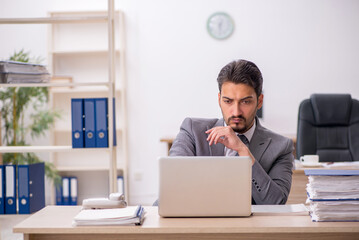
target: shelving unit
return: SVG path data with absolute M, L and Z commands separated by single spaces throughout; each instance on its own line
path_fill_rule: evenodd
M 122 13 L 114 10 L 114 0 L 108 0 L 108 11 L 74 12 L 51 12 L 47 18 L 0 18 L 0 24 L 49 24 L 48 65 L 53 75 L 64 75 L 72 77 L 73 83 L 10 84 L 0 84 L 0 87 L 50 87 L 50 107 L 62 110 L 62 119 L 55 123 L 55 127 L 51 132 L 51 144 L 47 146 L 32 146 L 0 147 L 0 152 L 50 152 L 50 160 L 62 175 L 77 175 L 81 176 L 90 175 L 92 179 L 88 182 L 79 180 L 78 193 L 79 204 L 86 197 L 91 197 L 91 191 L 95 192 L 100 188 L 103 194 L 117 191 L 117 176 L 122 174 L 125 184 L 125 195 L 128 196 L 127 169 L 127 139 L 125 91 L 124 39 L 122 26 L 123 18 Z M 113 101 L 108 101 L 109 148 L 94 148 L 72 149 L 71 136 L 71 98 L 86 98 L 102 97 L 116 98 L 116 128 L 117 146 L 113 146 Z M 98 180 L 99 175 L 107 176 L 106 185 L 103 180 Z M 82 189 L 86 189 L 87 193 L 81 194 Z M 54 204 L 54 195 L 52 200 Z

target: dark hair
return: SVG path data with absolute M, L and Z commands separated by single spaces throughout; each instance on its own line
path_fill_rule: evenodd
M 252 62 L 245 60 L 240 59 L 232 62 L 223 67 L 220 72 L 217 79 L 219 90 L 221 93 L 222 84 L 229 81 L 238 84 L 242 83 L 253 87 L 258 97 L 262 94 L 262 90 L 263 80 L 262 75 L 258 67 Z

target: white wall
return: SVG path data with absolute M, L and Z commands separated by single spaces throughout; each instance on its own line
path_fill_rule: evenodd
M 204 117 L 219 117 L 220 113 L 217 103 L 217 91 L 216 78 L 219 71 L 224 65 L 235 59 L 242 58 L 254 61 L 262 71 L 264 78 L 265 101 L 264 106 L 264 124 L 269 128 L 282 134 L 295 134 L 296 130 L 298 106 L 301 100 L 309 97 L 311 93 L 351 93 L 353 97 L 359 98 L 359 48 L 358 44 L 359 36 L 359 1 L 312 1 L 308 0 L 288 1 L 235 1 L 231 0 L 217 1 L 156 1 L 126 1 L 124 7 L 126 14 L 127 27 L 128 77 L 129 140 L 132 178 L 137 171 L 143 172 L 143 181 L 131 181 L 131 198 L 135 202 L 148 203 L 150 198 L 157 192 L 157 157 L 166 154 L 166 145 L 158 142 L 161 137 L 177 135 L 181 121 L 187 116 Z M 211 38 L 206 31 L 206 20 L 214 11 L 224 11 L 231 15 L 235 22 L 235 31 L 231 38 L 223 41 L 218 41 Z
M 126 62 L 127 66 L 130 175 L 130 203 L 150 204 L 156 199 L 158 188 L 157 157 L 166 154 L 166 144 L 159 141 L 161 137 L 177 135 L 181 121 L 187 116 L 198 117 L 221 117 L 217 102 L 217 91 L 216 78 L 220 69 L 230 61 L 240 58 L 251 60 L 256 63 L 261 70 L 264 78 L 264 125 L 273 130 L 283 134 L 295 134 L 296 130 L 298 106 L 301 100 L 309 97 L 311 93 L 350 93 L 355 98 L 359 98 L 359 0 L 297 0 L 293 1 L 279 0 L 203 0 L 189 1 L 167 0 L 121 0 L 117 4 L 125 13 L 127 36 Z M 0 9 L 0 17 L 21 16 L 43 16 L 48 11 L 78 9 L 106 9 L 105 1 L 53 1 L 37 0 L 41 5 L 33 2 L 3 0 Z M 29 25 L 26 38 L 17 38 L 25 34 L 7 26 L 0 26 L 0 35 L 9 37 L 1 37 L 0 58 L 6 58 L 21 41 L 25 47 L 38 55 L 46 56 L 46 29 L 42 31 Z M 231 15 L 235 22 L 235 32 L 228 40 L 220 41 L 211 38 L 206 31 L 206 20 L 215 11 L 224 11 Z M 142 180 L 134 180 L 134 174 L 141 174 Z M 16 6 L 22 6 L 20 10 L 16 10 Z

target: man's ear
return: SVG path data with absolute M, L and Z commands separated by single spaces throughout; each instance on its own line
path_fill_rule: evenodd
M 221 93 L 219 91 L 218 96 L 218 103 L 220 107 L 221 105 Z
M 257 110 L 258 110 L 262 107 L 263 103 L 263 100 L 264 96 L 262 93 L 258 98 Z

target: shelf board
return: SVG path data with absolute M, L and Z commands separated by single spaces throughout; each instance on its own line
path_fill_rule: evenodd
M 87 86 L 109 86 L 109 82 L 99 82 L 81 83 L 54 83 L 48 82 L 46 83 L 14 83 L 0 84 L 0 87 L 68 87 Z
M 75 88 L 54 88 L 50 90 L 50 93 L 53 94 L 75 94 L 88 93 L 92 94 L 101 93 L 106 93 L 108 94 L 109 89 L 106 87 L 99 86 L 95 88 L 91 87 Z M 118 94 L 121 92 L 121 89 L 115 89 L 115 93 Z
M 75 55 L 95 54 L 107 54 L 109 51 L 106 49 L 99 49 L 95 50 L 86 49 L 82 50 L 55 50 L 50 53 L 58 56 Z M 120 50 L 118 49 L 114 51 L 116 54 L 120 54 Z
M 108 167 L 100 166 L 58 166 L 56 167 L 57 171 L 62 172 L 69 172 L 88 171 L 109 171 L 109 169 Z
M 62 172 L 77 172 L 94 171 L 109 171 L 109 167 L 103 166 L 58 166 L 56 167 L 57 171 Z M 118 170 L 122 170 L 120 166 L 118 166 Z
M 0 24 L 49 24 L 70 23 L 86 23 L 103 22 L 107 22 L 108 18 L 106 15 L 99 15 L 95 16 L 89 16 L 67 17 L 50 17 L 28 18 L 0 18 Z
M 84 151 L 105 151 L 109 149 L 107 148 L 72 148 L 72 146 L 4 146 L 0 147 L 0 153 L 16 153 L 37 152 L 64 152 L 79 151 L 77 152 Z
M 56 133 L 70 133 L 73 131 L 70 129 L 56 128 L 55 128 L 52 130 Z M 116 133 L 117 133 L 121 134 L 122 130 L 119 128 L 117 128 Z

